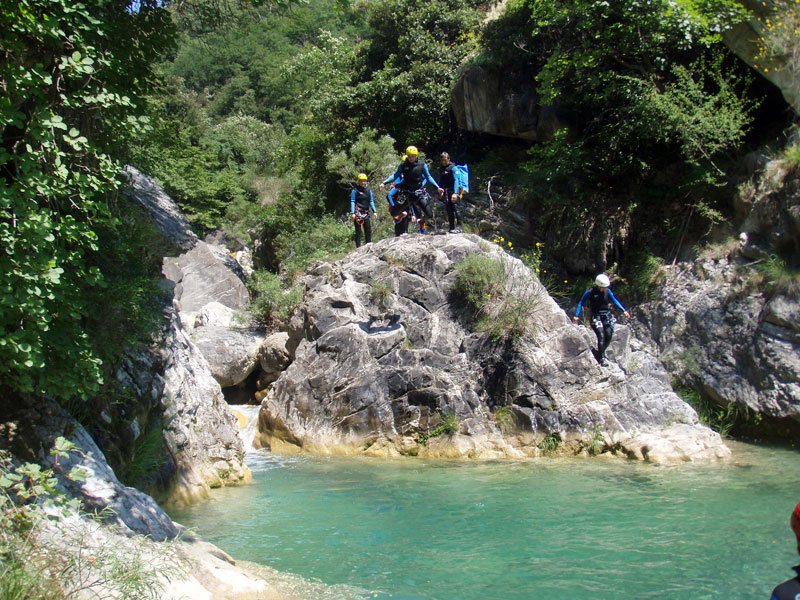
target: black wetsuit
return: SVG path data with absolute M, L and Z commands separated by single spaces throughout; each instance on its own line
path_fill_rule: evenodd
M 361 244 L 361 231 L 363 225 L 366 243 L 371 243 L 372 239 L 370 212 L 370 208 L 375 212 L 375 207 L 372 192 L 368 187 L 364 186 L 356 185 L 353 190 L 351 196 L 351 209 L 355 217 L 354 221 L 355 233 L 355 242 L 357 249 Z
M 426 180 L 426 172 L 428 171 L 425 164 L 418 159 L 414 162 L 404 161 L 399 168 L 402 177 L 402 181 L 399 185 L 399 196 L 407 198 L 419 219 L 432 219 L 432 213 L 428 195 L 424 188 Z
M 610 302 L 614 302 L 621 310 L 625 310 L 608 287 L 602 292 L 596 285 L 585 292 L 579 304 L 576 316 L 580 314 L 583 304 L 587 302 L 591 313 L 591 325 L 596 335 L 598 343 L 598 360 L 602 363 L 605 359 L 605 352 L 611 341 L 616 320 L 610 311 Z
M 774 588 L 772 593 L 771 600 L 798 600 L 800 597 L 800 565 L 793 567 L 793 568 L 798 575 L 792 579 L 788 580 Z
M 461 228 L 461 219 L 458 201 L 452 203 L 451 197 L 455 189 L 455 177 L 453 171 L 454 164 L 450 162 L 445 166 L 440 166 L 439 177 L 439 183 L 445 191 L 443 198 L 449 222 L 449 230 L 452 231 L 456 225 Z

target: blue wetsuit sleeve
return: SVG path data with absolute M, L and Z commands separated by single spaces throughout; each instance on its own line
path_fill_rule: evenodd
M 382 182 L 383 184 L 387 184 L 395 182 L 400 176 L 401 174 L 401 166 L 403 165 L 399 165 L 394 173 L 394 174 L 389 177 Z
M 440 187 L 438 183 L 435 181 L 431 175 L 427 165 L 426 163 L 424 166 L 423 164 L 423 174 L 425 178 L 426 181 L 435 187 L 438 188 Z
M 371 189 L 369 190 L 370 202 L 370 206 L 373 213 L 376 213 L 377 211 L 375 206 L 373 193 Z
M 355 189 L 351 191 L 350 202 L 350 212 L 352 215 L 355 211 L 355 207 L 356 191 Z
M 626 310 L 622 304 L 620 302 L 615 296 L 609 287 L 609 297 L 615 304 L 617 306 L 624 312 L 626 312 Z
M 576 317 L 580 316 L 580 314 L 582 310 L 584 302 L 588 299 L 590 291 L 588 289 L 583 295 L 580 301 L 579 302 L 575 315 Z

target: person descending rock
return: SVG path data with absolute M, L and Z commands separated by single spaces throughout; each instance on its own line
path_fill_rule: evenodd
M 371 224 L 369 210 L 371 210 L 376 219 L 378 218 L 373 196 L 372 190 L 367 187 L 367 175 L 361 172 L 357 178 L 357 182 L 352 191 L 350 199 L 350 207 L 351 219 L 353 220 L 355 229 L 355 244 L 357 248 L 361 246 L 361 231 L 363 226 L 366 243 L 371 243 L 372 239 Z
M 771 600 L 797 600 L 800 596 L 800 565 L 793 567 L 797 575 L 774 588 L 772 593 Z M 790 518 L 790 526 L 796 537 L 798 554 L 800 554 L 800 502 L 795 508 Z
M 587 301 L 591 315 L 591 325 L 597 337 L 597 359 L 602 366 L 609 366 L 605 354 L 606 350 L 612 339 L 616 320 L 611 311 L 611 301 L 622 311 L 627 320 L 631 318 L 628 312 L 614 295 L 610 288 L 610 278 L 605 274 L 599 274 L 595 280 L 595 285 L 584 293 L 579 303 L 573 320 L 577 323 L 583 306 Z
M 438 193 L 442 195 L 444 191 L 432 177 L 426 164 L 418 159 L 418 149 L 414 146 L 409 146 L 406 150 L 406 157 L 397 168 L 394 174 L 390 176 L 380 184 L 379 189 L 383 190 L 385 185 L 397 182 L 397 204 L 403 205 L 409 203 L 420 223 L 421 232 L 426 233 L 425 227 L 428 220 L 433 218 L 429 200 L 429 196 L 424 186 L 428 183 L 437 188 Z
M 449 224 L 449 233 L 461 231 L 461 217 L 458 202 L 460 190 L 460 186 L 453 172 L 454 164 L 451 160 L 448 152 L 442 152 L 440 156 L 440 163 L 439 180 L 444 190 L 444 194 L 440 195 L 440 199 L 444 202 Z

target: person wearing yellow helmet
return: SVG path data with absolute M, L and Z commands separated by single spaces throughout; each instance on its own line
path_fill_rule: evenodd
M 578 324 L 584 303 L 588 304 L 591 315 L 591 326 L 597 337 L 597 359 L 601 366 L 609 366 L 605 354 L 606 350 L 610 343 L 612 338 L 616 321 L 611 312 L 611 302 L 622 311 L 626 318 L 630 320 L 630 314 L 615 296 L 610 288 L 610 279 L 606 274 L 602 273 L 595 278 L 595 285 L 584 293 L 579 303 L 573 321 Z
M 361 231 L 363 226 L 365 238 L 365 243 L 371 243 L 371 224 L 369 210 L 371 210 L 376 219 L 378 218 L 373 196 L 372 190 L 367 187 L 368 179 L 367 174 L 361 173 L 357 175 L 357 182 L 351 193 L 350 200 L 350 212 L 355 228 L 355 242 L 357 249 L 361 244 Z
M 379 189 L 383 190 L 385 185 L 397 182 L 398 198 L 396 205 L 403 206 L 410 205 L 420 222 L 420 229 L 422 233 L 426 232 L 425 226 L 427 221 L 433 217 L 430 205 L 430 197 L 425 189 L 426 183 L 435 186 L 440 196 L 445 192 L 432 177 L 427 165 L 418 159 L 419 152 L 415 146 L 407 146 L 406 151 L 406 157 L 397 168 L 393 175 L 389 176 L 380 184 Z

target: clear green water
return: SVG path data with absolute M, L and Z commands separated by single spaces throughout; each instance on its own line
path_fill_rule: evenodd
M 708 598 L 768 598 L 772 587 L 792 575 L 789 567 L 799 561 L 788 524 L 790 512 L 800 498 L 800 453 L 790 449 L 760 448 L 735 443 L 736 458 L 728 464 L 661 466 L 602 459 L 545 459 L 525 463 L 503 462 L 475 463 L 434 461 L 291 457 L 254 453 L 247 458 L 257 483 L 253 485 L 214 491 L 211 499 L 171 516 L 239 559 L 256 562 L 328 584 L 340 584 L 370 592 L 368 597 L 437 600 L 564 598 L 616 599 L 621 598 L 695 599 Z

